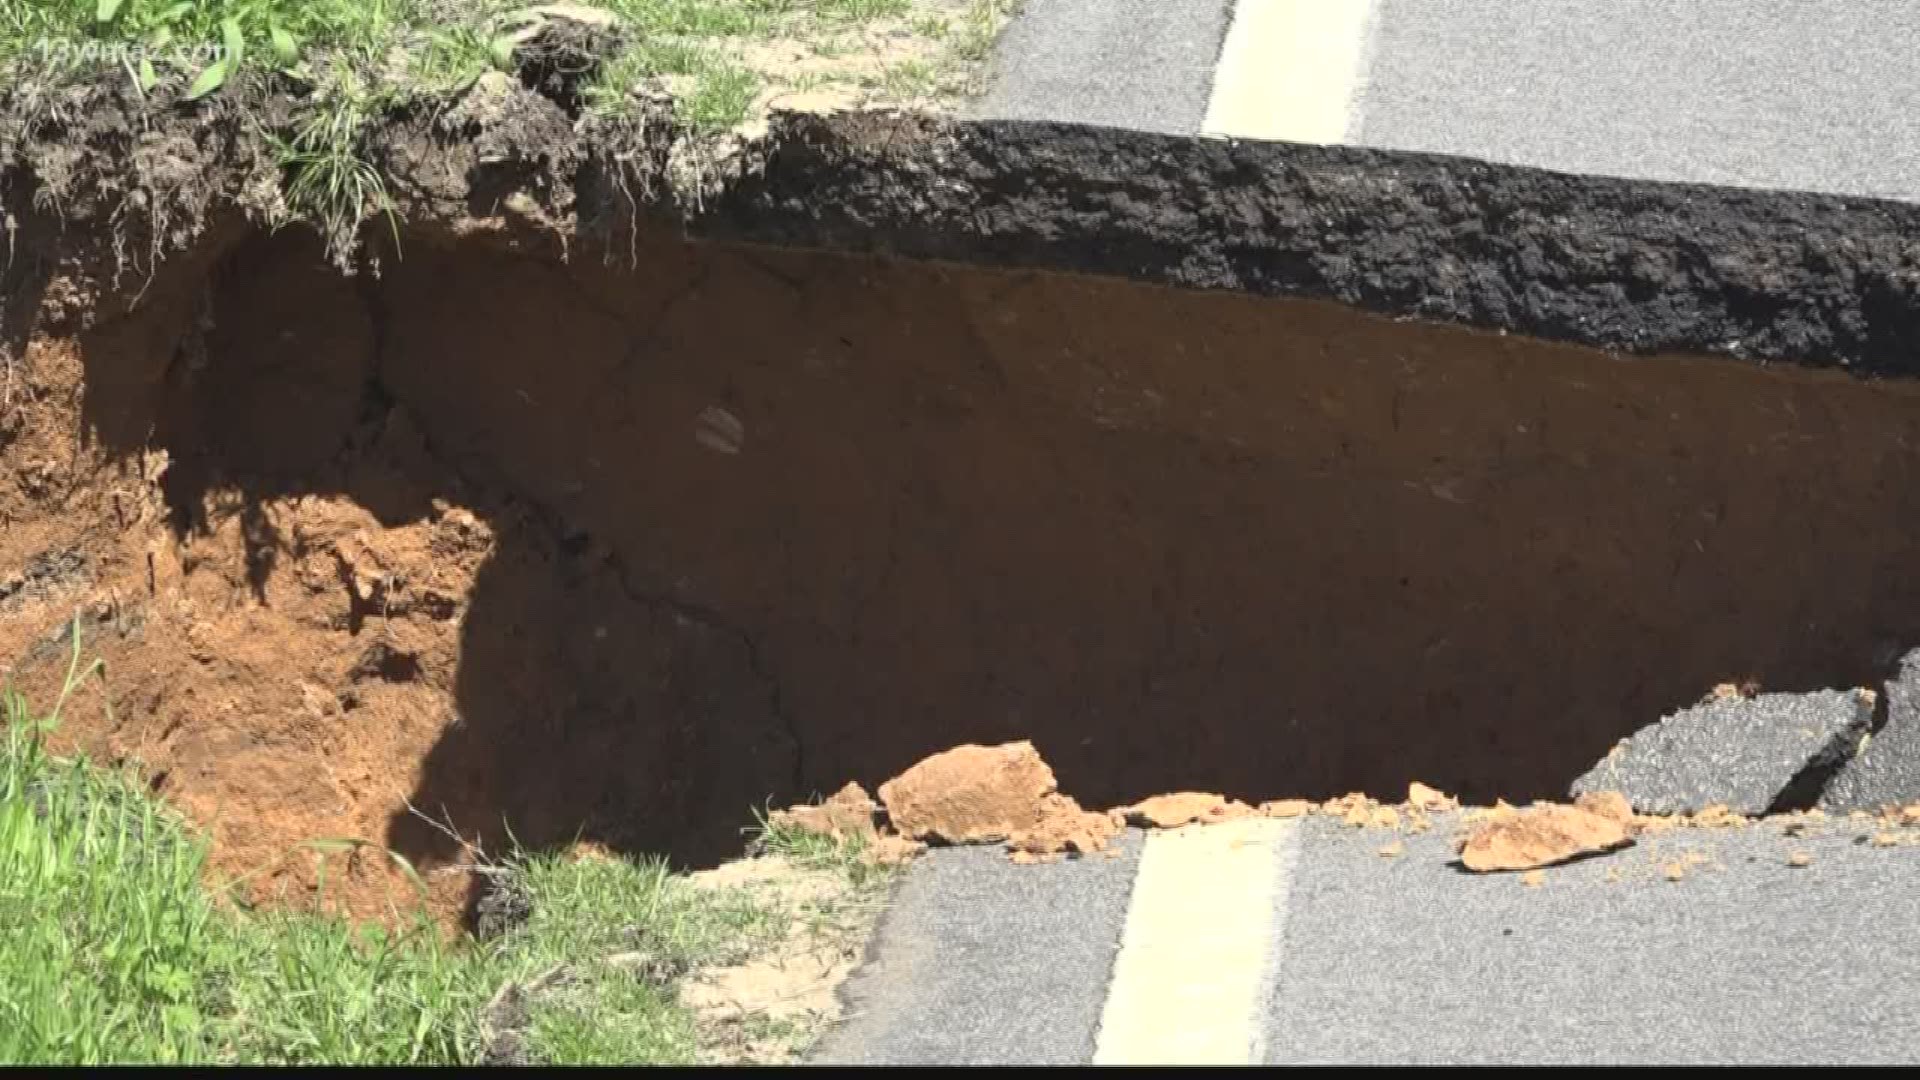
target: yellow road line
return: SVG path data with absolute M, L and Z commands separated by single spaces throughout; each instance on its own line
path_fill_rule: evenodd
M 1239 0 L 1218 62 L 1202 135 L 1329 144 L 1344 141 L 1351 107 L 1361 74 L 1366 26 L 1373 0 Z
M 1292 856 L 1293 822 L 1252 818 L 1223 824 L 1152 833 L 1147 840 L 1132 889 L 1122 942 L 1096 1040 L 1095 1065 L 1256 1064 L 1262 1054 L 1261 1037 L 1269 956 L 1278 928 L 1274 922 Z

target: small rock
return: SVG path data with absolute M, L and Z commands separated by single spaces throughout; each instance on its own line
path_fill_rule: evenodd
M 1790 854 L 1787 859 L 1787 866 L 1795 868 L 1805 868 L 1811 865 L 1812 859 L 1810 853 L 1797 851 Z
M 1460 852 L 1461 862 L 1470 870 L 1477 872 L 1525 870 L 1557 864 L 1580 856 L 1614 850 L 1632 842 L 1623 822 L 1574 806 L 1539 804 L 1526 810 L 1485 820 L 1469 835 Z
M 1520 882 L 1525 887 L 1536 888 L 1544 884 L 1545 878 L 1544 870 L 1534 869 L 1521 875 Z
M 1405 843 L 1395 840 L 1378 849 L 1377 854 L 1385 858 L 1395 858 L 1405 853 Z
M 880 786 L 879 795 L 895 831 L 911 839 L 955 844 L 1003 841 L 1040 821 L 1046 797 L 1055 793 L 1057 784 L 1053 773 L 1030 742 L 1022 741 L 992 747 L 969 744 L 933 755 Z
M 1419 781 L 1414 781 L 1409 784 L 1407 800 L 1409 805 L 1419 810 L 1431 813 L 1444 812 L 1458 809 L 1459 803 L 1457 799 Z
M 1872 696 L 1860 692 L 1822 691 L 1814 693 L 1719 697 L 1667 717 L 1633 735 L 1571 786 L 1573 795 L 1610 790 L 1622 792 L 1636 812 L 1662 814 L 1696 812 L 1719 803 L 1741 816 L 1760 816 L 1772 809 L 1802 775 L 1847 760 L 1872 723 Z

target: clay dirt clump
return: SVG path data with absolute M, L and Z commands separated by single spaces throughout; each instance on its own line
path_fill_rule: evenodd
M 1632 843 L 1627 820 L 1582 807 L 1551 804 L 1537 804 L 1528 808 L 1494 813 L 1472 830 L 1460 849 L 1460 862 L 1469 870 L 1481 873 L 1503 871 L 1533 871 L 1584 856 L 1609 852 Z

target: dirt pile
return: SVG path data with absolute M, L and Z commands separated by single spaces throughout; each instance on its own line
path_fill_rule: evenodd
M 1419 781 L 1410 782 L 1405 801 L 1389 805 L 1359 792 L 1318 803 L 1302 799 L 1272 800 L 1255 807 L 1212 793 L 1188 791 L 1158 795 L 1105 812 L 1090 811 L 1057 790 L 1054 774 L 1029 741 L 994 746 L 965 745 L 934 755 L 881 786 L 883 809 L 852 783 L 824 802 L 775 812 L 775 822 L 867 845 L 874 861 L 897 862 L 918 853 L 927 844 L 1004 844 L 1014 862 L 1031 863 L 1103 853 L 1126 826 L 1167 830 L 1195 828 L 1256 816 L 1278 818 L 1325 817 L 1348 827 L 1406 835 L 1428 832 L 1439 821 L 1456 821 L 1467 827 L 1453 841 L 1460 868 L 1473 873 L 1520 872 L 1523 885 L 1544 885 L 1546 869 L 1633 846 L 1639 838 L 1673 831 L 1747 828 L 1759 821 L 1721 805 L 1685 815 L 1641 815 L 1619 791 L 1600 791 L 1581 794 L 1573 805 L 1539 802 L 1521 809 L 1504 802 L 1463 812 L 1457 798 Z M 1920 803 L 1849 815 L 1845 820 L 1862 830 L 1857 841 L 1887 847 L 1920 843 Z M 1827 814 L 1811 810 L 1770 818 L 1789 836 L 1809 835 L 1828 823 Z M 1407 843 L 1396 837 L 1376 849 L 1383 859 L 1406 855 Z M 1692 863 L 1666 865 L 1668 878 L 1682 881 Z
M 943 844 L 1004 843 L 1017 861 L 1038 861 L 1063 854 L 1086 855 L 1104 851 L 1122 827 L 1117 815 L 1085 811 L 1073 799 L 1058 792 L 1055 776 L 1030 742 L 990 746 L 966 745 L 933 755 L 880 786 L 889 830 L 883 833 L 873 827 L 873 813 L 878 809 L 854 783 L 821 804 L 796 806 L 773 814 L 773 821 L 823 835 L 860 841 L 874 861 L 896 862 L 918 853 L 928 842 Z
M 1303 799 L 1273 800 L 1256 807 L 1214 793 L 1187 791 L 1159 795 L 1107 811 L 1089 810 L 1059 791 L 1055 775 L 1030 741 L 995 746 L 964 745 L 930 756 L 880 787 L 885 822 L 875 828 L 875 805 L 855 783 L 825 801 L 774 812 L 771 821 L 826 836 L 863 843 L 874 861 L 898 862 L 933 844 L 1004 844 L 1015 862 L 1030 863 L 1102 853 L 1127 826 L 1166 830 L 1212 825 L 1254 816 L 1287 819 L 1319 813 L 1358 827 L 1425 831 L 1432 826 L 1429 815 L 1458 809 L 1457 799 L 1417 781 L 1410 784 L 1407 801 L 1395 808 L 1357 792 L 1319 804 Z

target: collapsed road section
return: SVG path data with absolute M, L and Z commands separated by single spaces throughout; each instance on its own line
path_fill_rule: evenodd
M 0 681 L 57 696 L 75 635 L 106 669 L 70 698 L 62 739 L 148 768 L 159 790 L 211 829 L 224 868 L 254 870 L 262 891 L 305 881 L 284 853 L 312 836 L 367 835 L 427 867 L 458 859 L 449 831 L 540 844 L 580 838 L 699 863 L 735 847 L 746 808 L 884 776 L 953 743 L 1032 740 L 1088 806 L 1197 787 L 1241 798 L 1403 790 L 1415 776 L 1476 801 L 1558 794 L 1620 739 L 1730 679 L 1781 691 L 1874 685 L 1920 637 L 1920 413 L 1914 385 L 1920 209 L 1862 200 L 1576 177 L 1433 156 L 1183 139 L 1049 124 L 973 123 L 895 112 L 794 113 L 697 161 L 662 121 L 607 135 L 550 95 L 484 79 L 445 116 L 396 121 L 368 137 L 394 199 L 348 258 L 303 228 L 270 229 L 255 199 L 268 163 L 219 109 L 148 114 L 124 92 L 101 90 L 61 120 L 10 128 L 0 180 L 9 240 L 0 328 Z M 385 870 L 369 864 L 335 889 L 365 912 L 383 910 Z

